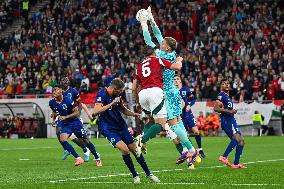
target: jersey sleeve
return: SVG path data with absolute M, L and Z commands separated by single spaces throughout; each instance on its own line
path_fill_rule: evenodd
M 138 68 L 137 68 L 134 75 L 134 80 L 140 80 L 139 77 L 138 72 Z
M 172 63 L 162 58 L 158 58 L 159 64 L 163 66 L 164 67 L 168 68 L 169 69 L 171 67 Z
M 189 105 L 192 106 L 195 104 L 196 100 L 195 96 L 193 94 L 190 90 L 191 89 L 187 88 L 187 92 L 186 95 L 188 99 L 189 103 L 190 101 Z
M 49 102 L 49 106 L 51 110 L 55 113 L 54 107 L 51 99 Z
M 152 26 L 152 28 L 154 35 L 158 41 L 160 45 L 162 43 L 164 39 L 160 30 L 158 26 L 156 25 L 154 26 Z
M 96 103 L 100 103 L 104 104 L 105 102 L 105 101 L 103 97 L 103 93 L 101 92 L 99 92 L 96 98 L 95 104 Z
M 75 89 L 73 89 L 72 94 L 73 99 L 78 99 L 79 97 L 79 92 Z
M 155 48 L 156 45 L 155 44 L 151 39 L 151 36 L 148 30 L 143 30 L 143 35 L 145 43 L 149 46 L 153 48 Z

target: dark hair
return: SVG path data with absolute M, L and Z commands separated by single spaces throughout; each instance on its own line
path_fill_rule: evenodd
M 112 80 L 110 84 L 110 86 L 115 87 L 119 89 L 123 89 L 125 87 L 125 83 L 119 78 L 116 78 Z
M 221 86 L 223 82 L 229 81 L 228 78 L 223 78 L 220 83 Z
M 147 57 L 153 54 L 154 54 L 155 51 L 154 48 L 151 47 L 146 45 L 146 47 L 145 45 L 142 49 L 143 55 Z
M 181 78 L 180 74 L 176 73 L 175 73 L 174 77 L 178 77 Z
M 168 45 L 171 49 L 172 51 L 176 50 L 177 46 L 177 42 L 174 38 L 170 37 L 165 37 L 164 39 Z

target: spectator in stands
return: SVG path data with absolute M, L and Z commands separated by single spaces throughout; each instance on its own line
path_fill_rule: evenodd
M 140 28 L 136 26 L 135 14 L 139 8 L 146 8 L 147 2 L 142 6 L 140 1 L 116 1 L 114 6 L 112 2 L 98 3 L 84 0 L 80 3 L 76 3 L 71 6 L 63 1 L 52 1 L 39 12 L 34 14 L 25 26 L 8 37 L 0 40 L 0 71 L 10 82 L 20 76 L 28 85 L 28 90 L 34 88 L 35 92 L 43 93 L 47 92 L 42 85 L 47 74 L 51 79 L 53 75 L 59 79 L 60 75 L 67 74 L 73 79 L 74 85 L 79 91 L 84 74 L 89 78 L 90 83 L 97 82 L 99 87 L 103 87 L 114 75 L 122 78 L 127 74 L 132 80 L 135 64 L 139 62 L 139 51 L 143 40 Z M 230 76 L 233 85 L 238 74 L 245 93 L 243 100 L 259 99 L 259 93 L 267 88 L 269 82 L 274 79 L 274 75 L 280 75 L 283 70 L 284 35 L 282 23 L 284 12 L 279 0 L 255 1 L 243 1 L 206 1 L 184 2 L 181 5 L 179 1 L 155 1 L 151 3 L 153 13 L 158 20 L 158 25 L 165 36 L 170 35 L 180 42 L 178 52 L 185 57 L 185 64 L 183 70 L 184 80 L 187 80 L 199 100 L 209 100 L 215 98 L 213 90 L 222 76 Z M 275 87 L 275 99 L 284 98 L 283 91 L 280 97 Z M 233 95 L 238 99 L 242 87 L 236 87 L 237 93 Z M 254 83 L 251 79 L 256 77 L 260 78 L 260 88 L 258 83 Z M 33 87 L 29 85 L 31 78 L 34 83 Z M 261 95 L 265 95 L 264 99 L 267 99 L 268 92 Z M 42 78 L 36 78 L 39 72 Z
M 278 83 L 280 86 L 280 98 L 283 99 L 284 97 L 284 73 L 283 71 L 280 79 L 279 77 Z

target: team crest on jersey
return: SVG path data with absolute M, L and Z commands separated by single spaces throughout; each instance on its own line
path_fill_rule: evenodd
M 101 102 L 102 98 L 101 100 L 101 97 L 98 97 L 97 100 L 99 102 Z
M 222 96 L 218 96 L 218 99 L 221 100 L 222 98 Z
M 64 104 L 62 106 L 64 110 L 67 110 L 67 106 L 68 105 Z

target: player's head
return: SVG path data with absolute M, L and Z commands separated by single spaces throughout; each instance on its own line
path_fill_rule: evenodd
M 118 96 L 123 92 L 125 85 L 125 84 L 120 78 L 116 78 L 112 80 L 110 84 L 111 91 L 113 96 Z
M 152 55 L 155 55 L 155 51 L 152 47 L 145 45 L 147 46 L 145 46 L 142 48 L 143 54 L 145 57 L 148 57 Z
M 60 84 L 64 90 L 68 88 L 70 85 L 70 81 L 68 77 L 66 76 L 65 76 L 61 78 Z
M 160 46 L 160 49 L 167 52 L 171 52 L 175 50 L 176 50 L 177 46 L 177 42 L 174 38 L 170 37 L 165 37 L 163 41 Z
M 177 86 L 182 85 L 182 82 L 179 74 L 175 74 L 174 77 L 174 84 Z
M 52 90 L 52 94 L 54 98 L 57 98 L 61 96 L 62 94 L 62 89 L 60 85 L 57 85 L 53 87 Z
M 226 79 L 222 79 L 221 82 L 221 91 L 228 92 L 229 92 L 230 87 L 230 83 L 228 79 L 224 78 Z

